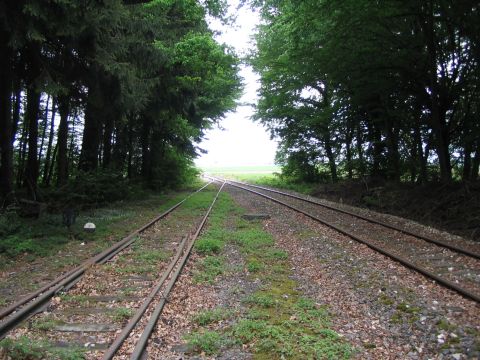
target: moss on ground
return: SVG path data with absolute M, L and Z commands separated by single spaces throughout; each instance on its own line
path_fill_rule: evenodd
M 274 247 L 274 238 L 263 230 L 261 222 L 247 222 L 240 218 L 243 212 L 227 194 L 222 194 L 209 221 L 209 225 L 196 248 L 199 255 L 209 254 L 200 261 L 200 266 L 194 275 L 198 278 L 212 283 L 221 275 L 225 273 L 225 268 L 210 275 L 211 269 L 204 263 L 225 263 L 220 249 L 228 242 L 237 246 L 245 259 L 246 268 L 252 281 L 259 278 L 263 285 L 259 290 L 244 297 L 242 308 L 237 312 L 227 313 L 221 308 L 200 312 L 194 318 L 198 328 L 184 338 L 194 351 L 203 352 L 208 355 L 215 355 L 232 346 L 244 345 L 253 351 L 255 359 L 289 358 L 294 359 L 314 358 L 321 359 L 346 359 L 351 357 L 353 350 L 338 334 L 331 329 L 331 319 L 326 306 L 317 304 L 297 291 L 298 284 L 290 278 L 291 274 L 287 252 Z M 219 244 L 214 250 L 205 251 L 206 246 L 202 239 L 208 239 L 209 243 Z M 228 326 L 216 327 L 216 323 L 225 323 L 227 317 L 230 321 Z M 241 289 L 233 289 L 232 294 L 242 295 Z

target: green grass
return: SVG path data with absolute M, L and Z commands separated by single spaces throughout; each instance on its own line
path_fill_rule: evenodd
M 255 359 L 277 359 L 286 358 L 303 359 L 307 358 L 328 359 L 349 359 L 355 351 L 336 333 L 331 328 L 331 320 L 326 306 L 319 305 L 310 299 L 303 297 L 296 289 L 299 285 L 290 278 L 291 272 L 287 252 L 274 247 L 274 238 L 264 231 L 261 222 L 247 222 L 241 219 L 243 211 L 235 205 L 228 195 L 222 194 L 209 222 L 209 226 L 202 238 L 209 239 L 202 246 L 208 254 L 200 262 L 200 268 L 195 275 L 212 283 L 226 270 L 221 251 L 227 242 L 237 245 L 246 261 L 245 265 L 253 280 L 259 278 L 263 286 L 258 290 L 244 297 L 240 310 L 229 314 L 217 309 L 199 312 L 194 318 L 197 328 L 189 335 L 184 338 L 192 349 L 210 355 L 218 354 L 228 347 L 234 345 L 244 345 L 252 349 Z M 218 253 L 212 250 L 211 244 L 219 244 Z M 237 296 L 241 296 L 242 292 L 236 291 Z
M 252 169 L 246 168 L 242 170 L 242 168 L 234 168 L 229 171 L 228 167 L 220 170 L 205 171 L 212 175 L 234 180 L 240 181 L 262 186 L 273 187 L 281 189 L 292 190 L 300 193 L 309 194 L 313 194 L 317 188 L 319 184 L 293 181 L 291 179 L 280 176 L 280 168 L 271 168 L 271 171 L 266 170 L 262 171 L 262 170 L 255 171 Z
M 213 284 L 216 278 L 224 273 L 226 269 L 223 257 L 213 256 L 208 256 L 201 260 L 199 266 L 199 270 L 194 273 L 194 281 L 198 283 L 208 283 Z
M 61 321 L 53 318 L 47 316 L 47 317 L 37 319 L 33 321 L 31 325 L 33 329 L 41 330 L 46 331 L 53 329 L 54 327 L 63 323 L 65 323 Z
M 86 295 L 77 295 L 64 294 L 60 295 L 61 302 L 62 301 L 69 303 L 84 304 L 88 302 L 89 301 L 89 297 Z
M 14 259 L 20 255 L 27 254 L 31 260 L 37 257 L 53 256 L 60 250 L 64 249 L 72 242 L 95 242 L 100 248 L 104 248 L 108 241 L 121 239 L 137 227 L 145 223 L 161 212 L 170 207 L 184 196 L 184 193 L 168 195 L 150 193 L 137 200 L 121 201 L 115 202 L 107 206 L 82 212 L 77 217 L 76 222 L 69 231 L 62 223 L 62 213 L 43 213 L 39 219 L 21 218 L 12 213 L 0 214 L 0 256 L 4 259 L 5 267 L 10 260 Z M 82 226 L 87 222 L 94 222 L 97 230 L 93 233 L 85 233 Z
M 209 324 L 213 323 L 229 318 L 233 313 L 232 311 L 222 307 L 213 309 L 202 311 L 198 313 L 193 317 L 193 321 L 197 324 L 201 326 L 209 325 Z
M 121 307 L 122 308 L 117 308 L 112 311 L 111 316 L 115 321 L 119 322 L 123 322 L 127 320 L 134 314 L 134 310 L 129 308 L 125 308 Z
M 223 246 L 223 242 L 219 239 L 213 238 L 202 238 L 197 241 L 195 245 L 195 248 L 197 252 L 204 255 L 211 254 L 216 254 L 220 252 Z
M 0 347 L 2 350 L 0 353 L 4 352 L 8 355 L 10 359 L 21 360 L 53 359 L 72 360 L 79 360 L 84 359 L 84 350 L 80 348 L 71 348 L 67 349 L 55 348 L 52 345 L 45 341 L 38 341 L 29 339 L 25 337 L 21 337 L 15 340 L 9 339 L 4 339 L 0 341 Z
M 196 351 L 205 353 L 207 355 L 212 355 L 218 353 L 221 348 L 228 343 L 228 338 L 216 331 L 205 330 L 200 332 L 194 332 L 186 336 L 185 335 L 185 339 L 190 346 Z

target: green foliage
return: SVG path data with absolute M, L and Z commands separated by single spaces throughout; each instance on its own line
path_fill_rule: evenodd
M 216 309 L 202 311 L 194 316 L 193 321 L 197 324 L 201 326 L 209 325 L 209 324 L 213 323 L 226 319 L 230 317 L 232 313 L 231 311 L 224 308 L 214 308 Z
M 99 170 L 95 172 L 81 172 L 66 185 L 58 189 L 52 190 L 49 196 L 54 204 L 51 206 L 58 207 L 71 206 L 96 207 L 107 204 L 112 202 L 126 199 L 134 193 L 135 188 L 125 179 L 120 174 L 110 171 Z
M 15 121 L 17 134 L 9 134 L 0 140 L 13 152 L 13 168 L 7 170 L 18 177 L 18 184 L 26 188 L 28 183 L 31 197 L 37 198 L 39 180 L 47 187 L 56 182 L 63 187 L 51 193 L 53 200 L 60 203 L 71 202 L 91 206 L 124 198 L 129 192 L 128 181 L 141 178 L 143 184 L 155 189 L 181 186 L 199 175 L 192 162 L 201 149 L 196 148 L 206 130 L 222 119 L 225 113 L 235 108 L 241 89 L 241 80 L 238 74 L 240 61 L 230 48 L 217 42 L 207 23 L 207 13 L 225 22 L 227 4 L 225 0 L 159 0 L 132 4 L 118 0 L 81 3 L 71 0 L 56 1 L 46 4 L 38 0 L 3 5 L 0 19 L 2 64 L 3 102 L 12 108 L 12 94 L 36 93 L 37 104 L 26 104 L 40 125 L 37 156 L 28 155 L 28 167 L 25 161 L 25 141 L 36 134 L 30 134 L 24 111 L 8 111 L 18 117 Z M 64 115 L 57 134 L 55 126 L 48 126 L 53 107 Z M 10 192 L 13 184 L 12 178 L 0 184 L 1 199 Z M 12 122 L 12 116 L 6 112 L 2 124 Z M 48 106 L 43 100 L 48 96 L 50 100 Z M 13 138 L 20 140 L 13 147 Z
M 133 309 L 127 308 L 115 308 L 112 314 L 113 319 L 118 322 L 123 322 L 129 319 L 134 313 Z
M 189 335 L 185 336 L 187 343 L 193 347 L 196 351 L 203 352 L 207 355 L 212 355 L 218 352 L 222 346 L 227 343 L 227 339 L 223 336 L 217 332 L 207 330 L 202 332 L 195 332 Z
M 199 267 L 199 271 L 194 274 L 194 280 L 197 282 L 202 283 L 206 282 L 212 284 L 218 276 L 225 272 L 225 268 L 224 259 L 218 256 L 208 256 L 201 260 Z
M 274 243 L 273 237 L 259 228 L 251 227 L 237 231 L 234 238 L 237 243 L 248 251 L 254 251 L 261 248 L 268 246 L 275 244 Z
M 54 348 L 47 342 L 31 340 L 25 337 L 21 337 L 18 339 L 4 339 L 0 341 L 0 349 L 7 354 L 10 358 L 18 360 L 54 359 L 71 360 L 79 360 L 84 359 L 84 353 L 83 349 L 75 349 L 77 348 L 68 349 Z
M 480 29 L 474 16 L 478 16 L 478 9 L 472 2 L 416 1 L 393 1 L 349 0 L 338 3 L 324 0 L 299 2 L 290 0 L 275 1 L 252 1 L 260 10 L 263 21 L 256 36 L 257 49 L 250 58 L 250 62 L 262 78 L 255 118 L 267 126 L 280 141 L 277 161 L 285 175 L 301 181 L 335 181 L 340 177 L 348 178 L 370 176 L 384 179 L 422 181 L 438 177 L 447 182 L 453 178 L 478 179 L 480 163 L 478 113 L 479 106 L 478 87 L 480 76 L 477 66 L 471 66 L 478 55 Z
M 275 304 L 274 298 L 272 294 L 267 294 L 257 293 L 259 294 L 254 294 L 248 297 L 244 300 L 245 303 L 250 304 L 257 305 L 263 308 L 270 308 L 274 306 Z
M 201 254 L 211 254 L 218 253 L 221 251 L 222 247 L 223 244 L 221 240 L 208 238 L 202 238 L 196 242 L 195 247 L 196 251 Z

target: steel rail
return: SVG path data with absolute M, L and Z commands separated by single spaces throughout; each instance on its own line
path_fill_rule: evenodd
M 8 331 L 15 327 L 20 322 L 25 319 L 44 304 L 57 293 L 82 276 L 89 267 L 95 264 L 101 264 L 107 261 L 136 241 L 136 236 L 175 210 L 193 195 L 201 191 L 213 182 L 209 182 L 180 201 L 126 237 L 100 253 L 89 259 L 79 266 L 55 279 L 41 288 L 12 304 L 0 312 L 0 339 L 4 337 Z
M 260 196 L 282 205 L 290 209 L 298 212 L 337 231 L 349 237 L 398 262 L 407 267 L 420 273 L 429 278 L 434 280 L 438 283 L 447 288 L 455 291 L 463 296 L 480 304 L 480 296 L 461 287 L 450 281 L 440 277 L 428 270 L 421 268 L 407 259 L 379 247 L 367 240 L 351 233 L 347 230 L 324 220 L 312 214 L 272 197 L 259 192 L 236 184 L 226 180 L 226 183 L 230 185 L 244 190 Z M 218 178 L 217 181 L 221 181 Z
M 434 239 L 430 237 L 412 232 L 404 228 L 375 219 L 372 219 L 362 215 L 353 212 L 317 202 L 297 195 L 291 194 L 261 186 L 250 184 L 243 182 L 228 180 L 231 183 L 235 183 L 263 190 L 293 198 L 323 207 L 332 210 L 340 212 L 366 221 L 372 223 L 380 225 L 423 240 L 427 242 L 431 243 L 477 259 L 480 259 L 480 254 L 458 246 Z
M 154 299 L 154 298 L 158 293 L 180 257 L 185 247 L 186 242 L 188 237 L 184 237 L 181 242 L 173 259 L 165 271 L 160 279 L 142 304 L 137 310 L 135 314 L 129 321 L 104 354 L 102 358 L 104 360 L 109 360 L 113 358 L 124 342 L 140 320 L 148 308 L 148 307 Z
M 200 233 L 204 227 L 207 220 L 225 184 L 225 181 L 221 186 L 195 233 L 192 237 L 181 259 L 179 260 L 177 268 L 170 279 L 165 289 L 162 294 L 163 295 L 160 301 L 156 306 L 139 340 L 138 341 L 130 358 L 132 360 L 139 360 L 143 359 L 144 353 L 150 337 L 167 301 L 167 298 L 175 284 L 179 276 L 189 257 L 194 244 Z

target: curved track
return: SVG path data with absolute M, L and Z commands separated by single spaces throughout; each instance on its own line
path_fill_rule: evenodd
M 476 302 L 480 302 L 480 254 L 474 250 L 461 247 L 411 231 L 407 229 L 372 218 L 307 199 L 303 197 L 264 187 L 228 180 L 209 177 L 213 180 L 225 181 L 230 185 L 258 195 L 287 207 L 327 226 L 373 249 L 434 280 L 438 283 Z

